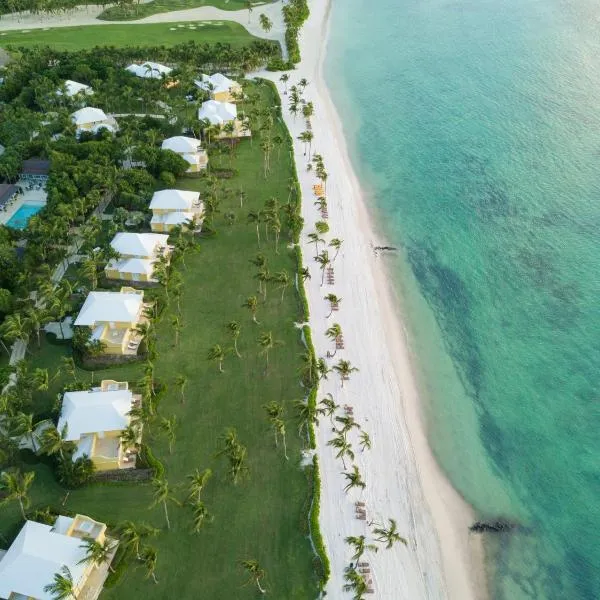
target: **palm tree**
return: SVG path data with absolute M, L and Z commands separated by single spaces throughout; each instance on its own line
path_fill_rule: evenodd
M 360 429 L 360 425 L 356 422 L 353 416 L 349 415 L 346 415 L 341 417 L 337 416 L 335 417 L 335 421 L 342 424 L 342 428 L 339 432 L 343 435 L 346 436 L 348 432 L 354 428 Z
M 41 433 L 41 451 L 47 455 L 59 454 L 61 461 L 64 461 L 66 452 L 70 451 L 74 446 L 73 442 L 67 440 L 67 424 L 65 424 L 60 432 L 55 426 L 48 427 Z
M 406 539 L 400 536 L 397 532 L 397 524 L 395 520 L 390 518 L 389 521 L 389 527 L 385 529 L 385 526 L 380 527 L 373 530 L 374 535 L 377 535 L 376 541 L 378 541 L 386 544 L 386 548 L 391 549 L 394 543 L 399 542 L 406 546 L 408 543 Z
M 359 371 L 357 367 L 352 367 L 350 362 L 346 360 L 340 360 L 337 364 L 332 367 L 340 376 L 342 387 L 344 386 L 344 381 L 347 381 L 349 379 L 350 373 Z
M 327 380 L 329 374 L 332 370 L 328 365 L 326 361 L 322 356 L 316 362 L 316 366 L 319 379 Z
M 164 511 L 167 525 L 167 529 L 170 529 L 170 523 L 167 505 L 169 501 L 179 505 L 178 501 L 172 493 L 167 480 L 163 478 L 154 478 L 151 482 L 153 489 L 153 501 L 150 507 L 153 507 L 159 504 L 162 504 Z
M 198 533 L 205 523 L 211 522 L 213 518 L 208 511 L 203 501 L 198 500 L 194 503 L 193 510 L 193 532 Z
M 44 325 L 49 319 L 49 315 L 45 310 L 31 306 L 26 310 L 25 317 L 25 321 L 27 324 L 29 329 L 33 330 L 36 334 L 37 343 L 37 347 L 41 348 L 41 330 Z
M 320 268 L 322 272 L 321 286 L 323 285 L 324 281 L 325 269 L 329 266 L 331 262 L 329 258 L 329 254 L 327 250 L 323 250 L 322 252 L 315 257 L 315 261 L 320 264 Z
M 37 449 L 34 435 L 36 426 L 35 428 L 33 421 L 33 414 L 26 414 L 20 412 L 10 419 L 12 434 L 19 437 L 24 436 L 28 437 L 31 443 L 33 451 L 37 453 Z
M 137 559 L 141 561 L 140 550 L 142 540 L 148 537 L 158 535 L 159 530 L 146 524 L 137 525 L 131 521 L 127 520 L 119 524 L 116 529 L 120 539 L 125 548 L 130 548 L 135 554 Z
M 346 493 L 352 488 L 357 487 L 363 489 L 367 486 L 360 474 L 358 467 L 355 465 L 353 465 L 352 471 L 342 473 L 348 482 L 344 489 Z
M 173 315 L 171 321 L 172 326 L 175 334 L 175 340 L 174 344 L 176 348 L 177 347 L 179 342 L 179 337 L 182 330 L 181 322 L 179 316 L 177 315 Z
M 325 333 L 327 337 L 333 341 L 335 345 L 335 348 L 333 354 L 329 353 L 328 352 L 328 356 L 332 357 L 336 355 L 337 349 L 337 342 L 338 338 L 342 335 L 342 331 L 341 326 L 337 323 L 335 323 L 327 329 Z
M 239 323 L 235 321 L 230 321 L 226 326 L 231 335 L 233 339 L 234 346 L 234 350 L 237 356 L 241 359 L 241 355 L 237 347 L 237 341 L 241 333 L 241 327 Z
M 259 324 L 256 317 L 258 302 L 256 296 L 249 296 L 246 300 L 243 306 L 249 309 L 252 315 L 252 319 L 254 323 Z
M 360 436 L 360 445 L 362 449 L 363 453 L 365 449 L 371 449 L 372 445 L 372 443 L 370 437 L 368 433 L 364 431 L 361 431 Z
M 179 389 L 181 397 L 181 404 L 185 403 L 185 388 L 188 382 L 188 378 L 185 374 L 181 374 L 176 375 L 174 382 L 176 387 Z
M 138 447 L 139 443 L 140 435 L 139 425 L 134 419 L 132 423 L 123 430 L 120 435 L 120 441 L 123 448 L 127 449 L 131 448 Z M 131 411 L 130 414 L 131 417 Z
M 275 348 L 275 346 L 281 345 L 283 342 L 274 339 L 271 331 L 262 333 L 258 339 L 258 343 L 261 348 L 259 355 L 264 355 L 266 360 L 265 375 L 268 371 L 269 367 L 269 354 L 271 350 Z
M 359 562 L 363 554 L 367 551 L 377 552 L 378 548 L 375 544 L 366 544 L 366 538 L 363 534 L 359 536 L 349 536 L 345 538 L 345 542 L 350 545 L 354 546 L 354 553 L 352 557 L 351 557 L 354 562 Z
M 321 243 L 325 243 L 324 239 L 320 237 L 318 233 L 312 233 L 308 234 L 309 243 L 311 243 L 315 244 L 315 260 L 318 255 L 318 244 Z
M 262 267 L 254 277 L 259 280 L 259 293 L 263 293 L 263 301 L 266 301 L 267 297 L 267 284 L 271 279 L 270 272 L 266 267 Z
M 315 223 L 315 228 L 318 234 L 323 235 L 329 232 L 330 229 L 328 224 L 324 221 L 319 221 Z
M 285 74 L 282 74 L 279 80 L 284 83 L 284 95 L 287 95 L 287 83 L 289 80 L 289 76 L 287 73 L 283 73 Z
M 258 246 L 260 249 L 260 230 L 259 228 L 260 224 L 263 220 L 263 215 L 262 211 L 258 210 L 256 211 L 252 211 L 248 213 L 247 219 L 248 223 L 254 223 L 256 227 L 256 230 Z
M 329 246 L 335 249 L 335 254 L 331 262 L 335 262 L 335 260 L 343 243 L 344 242 L 340 239 L 338 238 L 334 238 L 329 242 Z
M 285 292 L 287 288 L 291 283 L 291 279 L 287 271 L 285 269 L 275 274 L 274 280 L 279 283 L 278 289 L 282 289 L 281 302 L 283 304 L 284 296 Z
M 223 366 L 223 362 L 226 356 L 225 350 L 218 344 L 217 344 L 210 348 L 207 356 L 207 360 L 210 360 L 214 362 L 218 365 L 218 369 L 220 373 L 224 373 Z
M 241 560 L 241 565 L 250 577 L 245 585 L 248 585 L 252 583 L 256 584 L 261 594 L 265 594 L 266 590 L 262 588 L 259 581 L 265 577 L 265 571 L 261 567 L 258 561 L 254 559 Z
M 190 481 L 188 501 L 191 502 L 197 502 L 201 500 L 201 494 L 212 474 L 211 468 L 206 468 L 201 472 L 197 469 L 190 475 L 186 478 Z
M 323 298 L 327 301 L 330 302 L 330 311 L 326 318 L 329 318 L 333 312 L 334 311 L 334 307 L 339 307 L 339 305 L 342 299 L 332 293 L 328 294 Z
M 364 595 L 367 591 L 368 587 L 366 582 L 364 576 L 353 567 L 346 567 L 344 575 L 344 580 L 349 583 L 344 584 L 343 589 L 345 591 L 350 591 L 354 592 L 353 600 L 363 600 Z
M 19 340 L 26 344 L 27 344 L 31 330 L 29 322 L 18 313 L 13 313 L 6 316 L 0 330 L 2 337 L 8 341 L 13 342 Z
M 168 439 L 169 453 L 172 454 L 173 446 L 175 442 L 176 438 L 177 420 L 174 414 L 170 419 L 163 417 L 160 424 L 161 431 L 166 435 Z
M 110 563 L 115 544 L 107 539 L 103 544 L 91 538 L 86 538 L 80 546 L 85 549 L 85 557 L 78 562 L 78 564 L 86 564 L 91 563 L 97 566 L 100 566 L 105 563 Z M 109 569 L 113 571 L 109 564 Z
M 321 400 L 319 404 L 324 406 L 324 414 L 329 417 L 332 425 L 333 425 L 333 417 L 336 411 L 340 406 L 334 402 L 332 394 L 328 393 L 326 397 Z
M 326 414 L 326 408 L 320 408 L 314 404 L 300 400 L 294 400 L 294 406 L 297 410 L 297 418 L 299 422 L 298 432 L 300 436 L 303 429 L 306 429 L 308 435 L 310 425 L 318 426 L 319 422 L 319 417 Z
M 273 24 L 271 20 L 263 13 L 259 15 L 259 22 L 261 27 L 264 31 L 268 33 L 272 28 Z
M 345 456 L 348 456 L 352 461 L 355 457 L 351 444 L 347 440 L 345 436 L 340 434 L 336 437 L 328 441 L 326 445 L 331 446 L 337 450 L 336 458 L 341 458 L 343 463 L 343 468 L 346 469 Z
M 157 563 L 157 551 L 155 547 L 149 546 L 144 546 L 140 553 L 140 559 L 146 569 L 146 578 L 152 578 L 155 584 L 158 584 L 158 581 L 155 575 L 155 571 Z
M 73 578 L 70 570 L 67 565 L 63 565 L 58 573 L 55 573 L 53 582 L 44 586 L 44 592 L 51 594 L 54 600 L 65 600 L 69 598 L 77 599 L 75 592 Z
M 3 505 L 15 500 L 18 501 L 23 519 L 26 519 L 25 512 L 25 508 L 29 507 L 30 501 L 28 495 L 29 489 L 35 477 L 35 472 L 30 472 L 22 473 L 18 469 L 9 471 L 3 471 L 0 477 L 0 489 L 3 493 L 4 497 L 0 504 Z

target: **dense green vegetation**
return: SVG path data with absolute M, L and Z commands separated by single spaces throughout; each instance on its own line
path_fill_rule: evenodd
M 292 63 L 297 63 L 301 60 L 298 39 L 300 30 L 309 15 L 308 0 L 291 0 L 283 8 L 284 21 L 286 25 L 286 32 L 285 37 L 288 54 L 288 60 Z
M 241 25 L 233 22 L 200 21 L 187 23 L 183 26 L 176 22 L 171 23 L 124 25 L 111 25 L 51 28 L 47 30 L 35 30 L 7 32 L 0 35 L 0 47 L 14 46 L 19 47 L 48 46 L 58 50 L 76 51 L 106 45 L 108 40 L 111 46 L 119 48 L 131 46 L 160 46 L 170 47 L 187 42 L 214 44 L 230 44 L 232 48 L 240 48 L 258 40 Z
M 178 503 L 169 503 L 170 530 L 160 505 L 149 510 L 156 488 L 146 483 L 90 484 L 69 490 L 57 481 L 54 458 L 15 449 L 9 434 L 0 440 L 0 462 L 36 474 L 29 493 L 32 511 L 49 506 L 54 512 L 84 513 L 115 526 L 124 521 L 147 522 L 161 530 L 149 543 L 157 551 L 156 586 L 144 562 L 126 553 L 105 593 L 105 598 L 252 598 L 256 593 L 239 561 L 256 559 L 266 574 L 260 581 L 272 598 L 314 598 L 327 568 L 315 558 L 308 537 L 310 528 L 322 552 L 311 495 L 319 474 L 300 466 L 300 450 L 310 444 L 311 435 L 299 434 L 298 405 L 315 383 L 315 355 L 307 351 L 295 322 L 303 319 L 305 308 L 294 288 L 298 253 L 287 244 L 296 240 L 301 224 L 289 136 L 280 118 L 279 99 L 270 83 L 245 84 L 247 97 L 238 107 L 250 120 L 254 138 L 235 144 L 204 139 L 211 158 L 206 177 L 186 177 L 176 155 L 159 150 L 160 141 L 185 126 L 197 135 L 196 109 L 202 98 L 191 82 L 202 64 L 183 62 L 185 51 L 201 56 L 209 50 L 181 46 L 154 59 L 181 63 L 174 75 L 181 84 L 168 90 L 159 81 L 131 78 L 120 68 L 133 58 L 131 51 L 99 50 L 73 54 L 25 49 L 21 60 L 10 65 L 0 94 L 6 104 L 0 129 L 0 143 L 14 147 L 9 158 L 0 158 L 0 169 L 14 179 L 21 159 L 34 155 L 50 157 L 49 204 L 22 234 L 29 240 L 24 259 L 14 259 L 15 233 L 0 227 L 6 239 L 0 257 L 8 256 L 6 322 L 18 315 L 22 326 L 18 335 L 4 324 L 0 330 L 6 342 L 21 337 L 30 341 L 26 366 L 21 366 L 18 384 L 2 396 L 2 411 L 12 425 L 19 415 L 32 415 L 32 422 L 57 415 L 57 395 L 65 389 L 81 389 L 103 378 L 126 380 L 143 395 L 145 456 L 147 464 L 166 479 Z M 143 220 L 134 230 L 148 230 L 148 200 L 154 189 L 173 186 L 201 191 L 207 211 L 201 237 L 177 232 L 171 237 L 178 251 L 162 287 L 147 292 L 147 298 L 156 300 L 158 316 L 147 338 L 148 361 L 93 371 L 74 366 L 72 346 L 41 334 L 38 347 L 35 322 L 77 311 L 88 288 L 103 287 L 101 275 L 107 242 L 133 210 L 142 210 Z M 166 119 L 121 119 L 117 138 L 104 134 L 75 142 L 68 117 L 75 103 L 54 93 L 66 77 L 94 86 L 93 105 L 109 110 L 156 112 L 166 103 L 178 118 L 177 125 Z M 78 235 L 86 239 L 81 251 L 89 258 L 68 270 L 66 283 L 53 293 L 48 283 L 50 268 L 65 256 L 67 242 Z M 209 516 L 194 534 L 194 509 L 185 501 L 189 494 L 189 474 L 207 468 L 214 472 L 201 496 Z M 226 456 L 217 457 L 227 428 L 234 428 L 247 453 L 238 483 L 232 482 Z M 33 315 L 31 305 L 16 301 L 36 288 L 48 301 L 55 295 L 64 298 L 52 313 Z M 0 534 L 9 540 L 23 521 L 16 501 L 0 511 Z M 103 222 L 89 216 L 107 194 L 112 200 L 113 221 Z M 146 168 L 122 169 L 124 159 L 144 160 Z M 240 68 L 248 55 L 230 53 L 239 60 L 230 67 Z M 232 320 L 239 326 L 239 338 L 232 337 Z M 246 305 L 256 296 L 256 315 Z

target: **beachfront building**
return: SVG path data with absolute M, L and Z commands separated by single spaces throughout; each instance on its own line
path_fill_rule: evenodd
M 197 87 L 209 93 L 211 99 L 221 102 L 235 102 L 237 98 L 241 97 L 242 93 L 242 88 L 240 84 L 220 73 L 212 75 L 202 74 L 201 79 L 194 82 Z
M 7 551 L 0 551 L 0 598 L 11 600 L 51 600 L 56 597 L 53 593 L 45 591 L 45 586 L 53 583 L 55 574 L 67 566 L 73 581 L 73 597 L 94 600 L 98 597 L 108 573 L 109 562 L 100 565 L 86 560 L 86 549 L 81 540 L 91 539 L 103 545 L 106 540 L 106 525 L 78 513 L 75 517 L 58 516 L 52 525 L 27 520 Z
M 190 165 L 186 172 L 189 173 L 197 173 L 207 168 L 208 162 L 208 156 L 206 150 L 202 149 L 200 140 L 194 138 L 183 136 L 174 136 L 163 141 L 161 148 L 164 150 L 169 150 L 178 154 L 187 161 Z
M 70 80 L 66 80 L 63 85 L 56 93 L 59 97 L 64 95 L 71 98 L 78 96 L 86 96 L 93 95 L 93 91 L 92 87 L 81 83 Z
M 57 428 L 62 432 L 66 426 L 65 439 L 72 442 L 77 446 L 72 458 L 74 462 L 79 458 L 86 456 L 92 461 L 96 469 L 100 471 L 134 468 L 137 450 L 131 442 L 126 442 L 121 439 L 123 433 L 131 424 L 130 410 L 140 405 L 141 397 L 133 394 L 128 388 L 128 383 L 104 380 L 100 387 L 91 390 L 66 392 L 63 397 L 62 406 Z M 141 436 L 136 443 L 141 442 Z
M 150 206 L 153 213 L 151 221 L 151 228 L 153 232 L 163 232 L 167 233 L 178 226 L 188 228 L 190 224 L 194 222 L 198 227 L 201 223 L 204 208 L 198 192 L 178 190 L 174 189 L 166 189 L 154 193 Z
M 132 64 L 126 67 L 127 71 L 138 77 L 148 79 L 162 79 L 167 77 L 171 73 L 173 69 L 161 64 L 149 61 L 139 64 Z
M 111 247 L 119 254 L 119 258 L 111 259 L 105 267 L 106 278 L 120 280 L 150 282 L 157 281 L 153 277 L 155 263 L 163 256 L 168 257 L 171 250 L 168 244 L 168 235 L 153 233 L 137 233 L 121 232 L 116 234 L 111 243 Z
M 210 125 L 220 127 L 220 132 L 217 137 L 222 138 L 232 138 L 247 137 L 251 136 L 251 132 L 237 116 L 237 109 L 236 105 L 229 102 L 221 102 L 214 100 L 210 100 L 203 103 L 198 112 L 198 119 L 201 121 L 208 121 Z M 228 123 L 233 125 L 232 130 L 227 132 Z
M 93 291 L 89 293 L 74 323 L 77 327 L 87 327 L 91 329 L 91 340 L 100 341 L 103 345 L 105 354 L 118 355 L 136 355 L 142 337 L 136 329 L 138 325 L 147 321 L 144 312 L 143 292 L 129 287 L 123 287 L 119 292 Z
M 78 136 L 84 132 L 95 134 L 104 129 L 114 133 L 118 128 L 115 119 L 106 115 L 102 109 L 91 107 L 85 107 L 78 110 L 71 115 L 71 119 L 76 128 L 76 135 Z

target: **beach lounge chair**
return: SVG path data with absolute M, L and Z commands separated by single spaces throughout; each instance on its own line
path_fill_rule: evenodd
M 366 506 L 365 502 L 357 501 L 356 503 L 355 501 L 355 506 L 358 507 L 364 507 Z
M 369 563 L 367 562 L 359 562 L 358 564 L 357 562 L 357 567 L 361 568 L 362 567 L 369 567 Z

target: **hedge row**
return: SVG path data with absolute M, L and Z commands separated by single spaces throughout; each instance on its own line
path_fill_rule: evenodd
M 317 455 L 313 456 L 313 471 L 312 475 L 313 485 L 313 499 L 310 517 L 310 526 L 313 543 L 320 562 L 321 589 L 324 589 L 325 585 L 330 577 L 330 564 L 325 545 L 321 532 L 319 524 L 321 482 Z
M 282 10 L 286 27 L 285 39 L 288 52 L 288 58 L 290 63 L 294 64 L 300 62 L 301 59 L 298 39 L 300 28 L 307 19 L 310 13 L 307 0 L 291 0 Z

